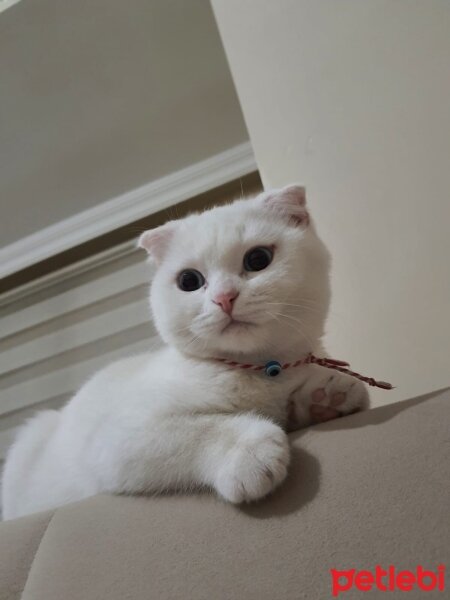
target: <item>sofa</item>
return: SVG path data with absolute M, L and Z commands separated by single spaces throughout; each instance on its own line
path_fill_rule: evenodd
M 288 481 L 270 497 L 260 502 L 240 507 L 229 505 L 208 494 L 143 497 L 98 496 L 51 511 L 0 524 L 0 600 L 48 600 L 323 600 L 329 598 L 376 598 L 410 600 L 450 597 L 450 585 L 445 569 L 450 568 L 450 388 L 339 419 L 290 434 L 293 456 Z M 418 567 L 427 575 L 421 587 L 397 578 L 406 570 L 416 576 Z M 376 582 L 376 567 L 390 573 Z M 390 585 L 389 594 L 381 589 Z

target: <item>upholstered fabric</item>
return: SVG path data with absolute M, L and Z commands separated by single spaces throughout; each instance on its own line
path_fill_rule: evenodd
M 141 498 L 100 496 L 50 512 L 4 523 L 0 527 L 0 599 L 5 600 L 238 600 L 324 600 L 332 597 L 330 569 L 374 569 L 376 565 L 414 570 L 418 564 L 434 570 L 440 563 L 450 568 L 450 392 L 444 391 L 336 420 L 292 435 L 293 461 L 288 482 L 270 498 L 257 504 L 240 507 L 229 506 L 209 495 Z M 363 592 L 353 589 L 341 594 L 340 598 L 375 598 L 411 600 L 449 597 L 450 585 L 447 579 L 447 592 Z

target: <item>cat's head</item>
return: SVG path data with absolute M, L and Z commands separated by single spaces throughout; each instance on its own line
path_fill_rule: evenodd
M 289 348 L 297 348 L 299 352 L 311 350 L 322 334 L 329 302 L 329 254 L 316 234 L 306 207 L 304 187 L 289 186 L 282 189 L 265 192 L 252 199 L 241 200 L 175 221 L 143 233 L 139 241 L 157 267 L 151 289 L 150 298 L 155 324 L 162 338 L 169 344 L 188 354 L 206 357 L 234 357 L 238 359 L 283 356 Z

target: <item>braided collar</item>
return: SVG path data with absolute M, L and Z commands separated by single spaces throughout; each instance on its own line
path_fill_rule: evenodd
M 373 378 L 362 375 L 354 371 L 350 370 L 348 362 L 329 358 L 321 358 L 317 357 L 310 352 L 307 356 L 296 361 L 282 364 L 275 360 L 270 360 L 264 365 L 256 365 L 247 363 L 243 363 L 221 358 L 215 359 L 229 367 L 246 370 L 255 371 L 263 371 L 267 376 L 272 377 L 278 376 L 284 369 L 292 368 L 314 363 L 326 368 L 337 370 L 362 381 L 372 386 L 389 390 L 394 388 L 391 384 L 383 381 L 378 381 Z

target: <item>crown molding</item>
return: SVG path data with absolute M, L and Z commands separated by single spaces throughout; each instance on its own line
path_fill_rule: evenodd
M 52 225 L 19 240 L 5 247 L 0 250 L 0 278 L 5 277 L 62 252 L 152 214 L 257 170 L 256 162 L 250 143 L 246 142 L 199 162 L 151 182 L 147 184 Z

